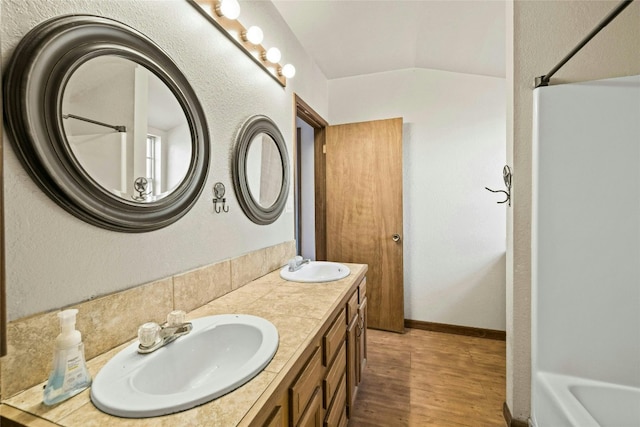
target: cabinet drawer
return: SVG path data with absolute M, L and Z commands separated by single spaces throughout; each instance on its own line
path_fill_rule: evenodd
M 343 375 L 339 386 L 334 399 L 329 408 L 326 415 L 324 425 L 326 427 L 332 427 L 339 426 L 342 418 L 346 419 L 346 376 Z
M 360 284 L 358 289 L 359 295 L 359 303 L 362 303 L 366 297 L 366 278 L 364 278 Z
M 347 304 L 347 314 L 346 321 L 347 325 L 351 323 L 353 319 L 357 314 L 358 304 L 358 291 L 356 290 L 350 298 Z
M 344 319 L 344 308 L 337 317 L 323 338 L 323 362 L 324 366 L 328 366 L 331 361 L 340 347 L 341 343 L 344 342 L 346 331 L 346 326 L 343 319 Z
M 296 427 L 319 427 L 322 425 L 322 421 L 321 394 L 319 386 L 315 390 L 310 400 L 310 402 L 304 413 L 301 417 L 300 420 L 296 425 Z
M 284 414 L 281 406 L 276 406 L 273 410 L 269 417 L 263 427 L 281 427 L 285 425 Z
M 291 417 L 293 425 L 297 425 L 299 419 L 307 404 L 318 387 L 322 378 L 323 371 L 321 361 L 320 347 L 318 345 L 298 378 L 290 388 Z
M 324 408 L 326 409 L 331 401 L 336 391 L 338 385 L 345 373 L 346 369 L 346 343 L 343 341 L 337 356 L 333 361 L 327 373 L 323 382 L 324 400 Z

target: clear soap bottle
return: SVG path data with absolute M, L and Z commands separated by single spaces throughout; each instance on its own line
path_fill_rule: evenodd
M 47 405 L 53 405 L 74 396 L 90 386 L 91 378 L 87 368 L 84 353 L 84 345 L 81 338 L 81 333 L 75 328 L 77 309 L 68 309 L 57 314 L 60 320 L 61 333 L 56 338 L 52 371 L 45 388 L 43 402 Z

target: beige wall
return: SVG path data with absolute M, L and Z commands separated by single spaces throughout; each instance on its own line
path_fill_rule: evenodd
M 507 157 L 513 169 L 513 208 L 508 217 L 507 240 L 507 402 L 515 419 L 526 420 L 530 412 L 530 363 L 531 231 L 531 184 L 532 94 L 534 78 L 545 74 L 605 17 L 620 2 L 614 1 L 517 1 L 507 4 Z M 603 30 L 552 78 L 552 84 L 574 82 L 640 74 L 640 2 L 634 2 L 615 20 Z

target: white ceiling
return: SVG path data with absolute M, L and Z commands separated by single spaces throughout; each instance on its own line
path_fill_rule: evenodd
M 394 0 L 272 0 L 275 6 L 305 49 L 315 61 L 328 79 L 410 68 L 423 68 L 499 77 L 505 77 L 505 0 Z

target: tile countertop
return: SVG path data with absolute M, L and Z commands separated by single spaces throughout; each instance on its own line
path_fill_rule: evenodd
M 342 280 L 324 283 L 310 284 L 283 281 L 280 277 L 278 269 L 189 313 L 188 320 L 210 315 L 233 313 L 251 314 L 265 318 L 275 325 L 279 333 L 279 347 L 269 365 L 253 379 L 239 388 L 213 401 L 179 413 L 153 418 L 131 419 L 115 417 L 99 411 L 90 401 L 90 391 L 86 390 L 66 401 L 51 407 L 41 404 L 44 382 L 20 393 L 2 403 L 37 417 L 29 417 L 39 425 L 49 425 L 45 420 L 66 427 L 116 426 L 120 427 L 159 426 L 173 427 L 177 425 L 202 426 L 220 425 L 233 426 L 251 421 L 243 419 L 250 409 L 264 404 L 335 309 L 360 282 L 367 270 L 367 266 L 359 264 L 346 264 L 351 270 L 351 274 Z M 133 340 L 88 361 L 88 366 L 93 378 L 107 361 L 132 342 Z

